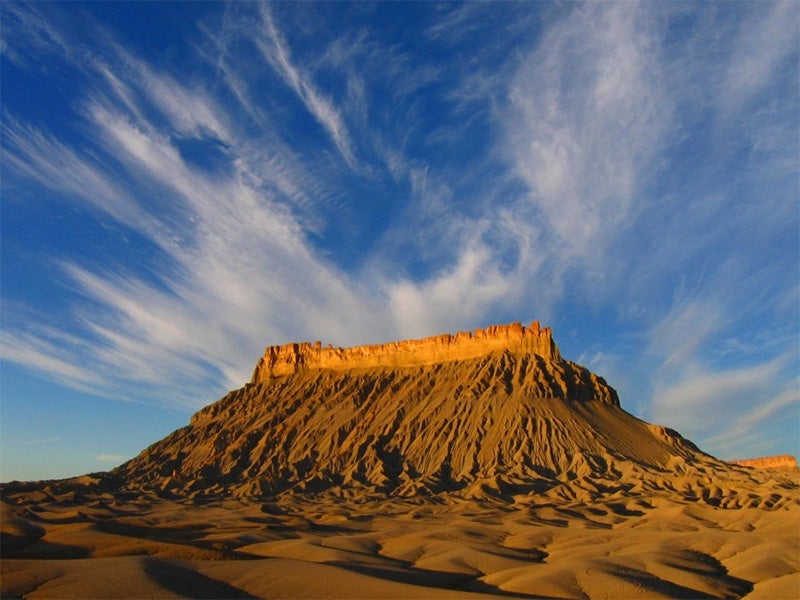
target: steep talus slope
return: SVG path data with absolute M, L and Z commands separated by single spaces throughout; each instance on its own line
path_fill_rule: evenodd
M 116 470 L 129 483 L 179 492 L 216 491 L 250 495 L 300 491 L 367 489 L 404 496 L 452 491 L 465 495 L 508 494 L 558 489 L 560 494 L 574 495 L 581 488 L 598 494 L 624 486 L 640 485 L 652 474 L 680 464 L 712 460 L 674 432 L 642 422 L 621 409 L 616 393 L 605 381 L 577 364 L 559 358 L 550 361 L 536 354 L 517 354 L 496 350 L 482 357 L 413 367 L 367 367 L 341 370 L 321 369 L 304 370 L 243 387 L 197 413 L 188 424 Z

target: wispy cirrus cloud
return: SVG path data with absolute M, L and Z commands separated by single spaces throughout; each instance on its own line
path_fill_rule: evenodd
M 750 396 L 748 404 L 728 422 L 722 432 L 709 438 L 708 443 L 714 448 L 730 457 L 747 458 L 756 454 L 767 454 L 775 451 L 768 448 L 778 440 L 765 438 L 758 429 L 775 421 L 786 423 L 788 429 L 780 441 L 782 446 L 789 447 L 793 438 L 797 433 L 797 427 L 792 427 L 800 418 L 800 380 L 795 379 L 773 395 L 763 394 L 763 388 L 756 394 Z M 751 450 L 751 443 L 755 449 L 764 447 L 765 451 Z
M 67 385 L 83 391 L 91 390 L 93 386 L 103 385 L 104 381 L 91 368 L 81 367 L 64 347 L 63 343 L 55 343 L 35 330 L 29 333 L 18 333 L 6 331 L 2 332 L 2 348 L 0 348 L 0 356 L 5 360 L 25 365 L 45 375 L 54 376 Z
M 308 74 L 304 73 L 293 63 L 290 51 L 280 32 L 275 25 L 269 4 L 260 4 L 259 9 L 266 36 L 256 35 L 256 44 L 265 59 L 294 91 L 303 102 L 308 110 L 326 131 L 333 141 L 347 164 L 352 168 L 356 167 L 356 161 L 347 127 L 341 114 L 330 99 L 318 90 Z
M 117 464 L 123 462 L 127 457 L 122 455 L 110 453 L 101 453 L 94 458 L 99 462 L 109 463 L 113 463 Z
M 479 212 L 448 216 L 449 232 L 438 231 L 435 221 L 421 224 L 413 230 L 418 238 L 426 229 L 451 248 L 452 262 L 424 282 L 399 282 L 393 307 L 414 306 L 413 319 L 444 322 L 434 316 L 445 297 L 459 298 L 449 310 L 438 311 L 452 322 L 462 310 L 461 323 L 500 309 L 509 313 L 533 310 L 544 319 L 554 315 L 563 296 L 567 277 L 576 278 L 569 285 L 583 285 L 604 265 L 607 251 L 627 222 L 639 209 L 635 202 L 659 171 L 653 167 L 668 141 L 674 103 L 661 76 L 664 70 L 657 21 L 640 5 L 607 4 L 582 6 L 558 15 L 537 44 L 515 60 L 516 68 L 497 77 L 497 72 L 475 73 L 471 76 L 492 81 L 483 98 L 492 108 L 499 134 L 486 154 L 496 160 L 483 162 L 481 173 L 509 193 L 505 198 L 486 190 L 493 202 L 475 202 Z M 468 22 L 479 28 L 470 9 L 449 15 L 454 23 Z M 468 103 L 475 101 L 460 87 L 453 100 Z M 441 39 L 447 32 L 439 27 L 430 33 Z M 504 90 L 503 103 L 493 97 Z M 498 168 L 500 158 L 511 171 Z M 458 198 L 467 205 L 470 196 Z
M 769 421 L 783 424 L 785 429 L 782 433 L 773 426 L 773 442 L 792 443 L 792 437 L 796 435 L 800 403 L 800 387 L 791 366 L 797 364 L 797 354 L 790 353 L 769 361 L 732 369 L 709 369 L 697 364 L 692 368 L 687 366 L 677 378 L 658 382 L 648 415 L 651 420 L 668 423 L 713 453 L 728 457 L 743 455 L 743 440 L 748 439 L 751 445 L 756 441 L 759 426 Z M 709 426 L 712 422 L 718 434 L 709 436 Z
M 750 281 L 722 272 L 704 282 L 697 289 L 676 298 L 674 306 L 648 334 L 649 345 L 642 358 L 650 362 L 652 396 L 644 411 L 646 418 L 676 427 L 711 452 L 728 457 L 743 456 L 742 446 L 769 446 L 768 440 L 758 437 L 759 426 L 773 430 L 773 443 L 791 444 L 796 432 L 800 396 L 796 368 L 800 357 L 797 346 L 797 320 L 791 309 L 770 306 L 769 312 L 776 310 L 782 317 L 777 321 L 764 317 L 763 296 L 753 292 L 766 283 L 760 276 Z
M 637 386 L 644 417 L 672 424 L 719 453 L 731 453 L 734 436 L 708 436 L 708 430 L 737 431 L 755 444 L 757 427 L 774 428 L 797 408 L 796 380 L 790 367 L 797 364 L 797 309 L 771 300 L 798 294 L 796 262 L 774 240 L 796 245 L 798 211 L 790 190 L 786 157 L 798 158 L 796 139 L 792 144 L 784 132 L 797 127 L 798 108 L 796 30 L 799 11 L 785 3 L 766 4 L 753 21 L 713 10 L 691 15 L 690 25 L 671 30 L 669 25 L 687 17 L 680 7 L 617 3 L 586 6 L 567 12 L 548 31 L 512 80 L 505 147 L 516 171 L 530 191 L 526 198 L 536 212 L 527 225 L 535 237 L 533 256 L 546 257 L 535 264 L 539 282 L 549 272 L 557 302 L 568 288 L 619 307 L 623 323 L 637 322 L 648 333 L 639 337 L 640 357 L 626 361 L 628 371 L 650 373 L 646 384 Z M 758 344 L 758 352 L 721 353 L 722 344 L 748 338 Z M 730 116 L 747 106 L 751 112 L 743 122 Z M 731 170 L 732 162 L 746 160 L 748 171 Z M 699 141 L 696 133 L 710 127 L 714 134 Z M 764 46 L 754 53 L 741 50 L 757 43 Z M 737 33 L 719 37 L 720 29 Z M 789 444 L 794 430 L 782 437 Z M 758 77 L 745 76 L 755 67 Z
M 86 109 L 83 127 L 91 138 L 83 149 L 70 146 L 56 137 L 10 118 L 5 121 L 3 157 L 7 172 L 109 216 L 153 244 L 160 254 L 145 253 L 142 265 L 108 265 L 99 271 L 67 260 L 59 263 L 65 281 L 94 308 L 74 309 L 86 336 L 81 352 L 75 353 L 49 339 L 46 326 L 29 326 L 25 332 L 4 331 L 4 358 L 53 375 L 71 387 L 115 395 L 127 387 L 158 386 L 162 397 L 173 395 L 172 402 L 196 402 L 197 395 L 208 396 L 208 383 L 237 388 L 248 376 L 251 362 L 265 343 L 326 334 L 339 343 L 354 341 L 375 328 L 374 309 L 351 279 L 315 253 L 305 235 L 306 228 L 288 208 L 297 204 L 291 194 L 317 194 L 312 177 L 274 162 L 262 162 L 265 151 L 258 138 L 246 137 L 226 112 L 200 90 L 191 90 L 111 43 L 106 57 L 93 62 L 100 75 L 94 89 L 81 100 Z M 170 131 L 195 140 L 213 136 L 226 143 L 227 170 L 211 173 L 188 160 Z M 149 197 L 126 192 L 125 181 L 150 191 Z M 281 146 L 272 149 L 275 160 L 286 160 Z M 112 60 L 123 66 L 112 70 Z M 168 122 L 166 131 L 158 122 Z
M 50 134 L 28 124 L 20 122 L 11 115 L 5 115 L 2 127 L 3 139 L 2 156 L 4 164 L 9 171 L 59 193 L 82 198 L 89 205 L 124 223 L 136 223 L 136 227 L 149 232 L 150 236 L 156 236 L 157 222 L 139 207 L 137 202 L 124 188 L 112 169 L 100 169 L 96 158 L 89 153 L 82 156 L 74 146 L 67 145 Z M 84 193 L 91 188 L 92 194 Z
M 509 157 L 517 173 L 530 189 L 529 201 L 539 210 L 552 241 L 559 246 L 560 260 L 567 261 L 600 257 L 606 242 L 627 219 L 638 194 L 655 174 L 652 166 L 665 141 L 673 111 L 672 101 L 660 76 L 663 65 L 654 24 L 642 5 L 617 3 L 582 6 L 554 24 L 521 66 L 510 88 L 510 111 L 506 118 Z
M 716 89 L 716 104 L 719 108 L 719 118 L 725 127 L 743 111 L 753 108 L 753 102 L 773 84 L 776 77 L 783 77 L 791 73 L 797 50 L 798 11 L 796 5 L 790 1 L 770 2 L 753 10 L 748 15 L 748 20 L 739 22 L 731 44 L 732 54 L 720 84 Z

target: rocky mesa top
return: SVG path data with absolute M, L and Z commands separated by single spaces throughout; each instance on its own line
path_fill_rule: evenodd
M 263 383 L 274 377 L 293 374 L 304 370 L 321 369 L 345 370 L 350 368 L 387 366 L 396 367 L 411 367 L 480 357 L 495 351 L 507 350 L 515 354 L 536 354 L 547 360 L 561 360 L 560 352 L 552 339 L 551 329 L 547 327 L 542 328 L 537 320 L 525 327 L 519 322 L 504 325 L 496 325 L 477 330 L 433 336 L 427 338 L 345 348 L 323 347 L 321 341 L 295 343 L 266 347 L 253 372 L 251 383 Z

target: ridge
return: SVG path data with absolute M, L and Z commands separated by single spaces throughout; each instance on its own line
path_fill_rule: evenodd
M 322 342 L 304 342 L 267 346 L 263 355 L 255 366 L 250 383 L 264 383 L 274 378 L 314 369 L 330 369 L 339 371 L 358 367 L 413 367 L 482 357 L 496 351 L 508 351 L 513 354 L 535 354 L 549 361 L 561 361 L 560 351 L 552 339 L 552 333 L 550 327 L 541 327 L 539 321 L 533 321 L 527 328 L 517 321 L 506 325 L 494 325 L 473 331 L 464 331 L 453 334 L 447 333 L 419 339 L 343 348 L 330 345 L 323 347 Z
M 759 469 L 777 469 L 788 468 L 792 469 L 797 468 L 797 461 L 794 456 L 786 454 L 778 455 L 761 457 L 748 459 L 732 460 L 728 462 L 735 465 Z

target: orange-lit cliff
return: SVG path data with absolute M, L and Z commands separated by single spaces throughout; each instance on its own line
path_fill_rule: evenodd
M 325 369 L 340 370 L 364 367 L 412 367 L 481 357 L 495 351 L 508 351 L 514 354 L 535 354 L 547 360 L 561 360 L 560 354 L 549 327 L 541 328 L 538 321 L 534 321 L 526 328 L 519 322 L 506 325 L 496 325 L 474 331 L 439 335 L 417 340 L 411 340 L 346 348 L 323 347 L 321 342 L 294 343 L 278 346 L 268 346 L 256 366 L 250 383 L 259 383 L 267 381 L 271 378 L 313 369 Z

